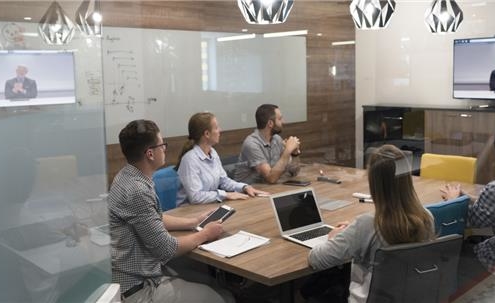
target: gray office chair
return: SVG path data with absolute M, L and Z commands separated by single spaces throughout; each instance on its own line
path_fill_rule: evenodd
M 413 303 L 433 303 L 444 302 L 456 290 L 457 282 L 457 271 L 463 236 L 452 234 L 430 242 L 395 245 L 377 250 L 374 260 L 375 261 L 367 303 L 385 303 L 390 302 Z
M 228 177 L 233 179 L 234 178 L 235 168 L 238 162 L 238 160 L 239 156 L 237 155 L 230 155 L 232 156 L 222 157 L 221 160 L 223 167 L 226 172 Z

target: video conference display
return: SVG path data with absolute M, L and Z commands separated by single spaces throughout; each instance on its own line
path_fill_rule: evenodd
M 455 39 L 453 47 L 454 52 L 453 56 L 454 60 L 453 65 L 453 94 L 454 98 L 479 99 L 495 99 L 495 38 L 471 38 L 467 39 Z
M 74 53 L 67 51 L 23 51 L 0 51 L 0 107 L 15 106 L 28 106 L 75 103 L 76 99 L 75 88 Z

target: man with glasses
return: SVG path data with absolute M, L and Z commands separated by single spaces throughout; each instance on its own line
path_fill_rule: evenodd
M 128 162 L 114 178 L 108 197 L 109 209 L 109 222 L 111 238 L 112 281 L 120 284 L 123 302 L 225 302 L 233 300 L 228 293 L 220 293 L 205 285 L 186 281 L 174 276 L 166 265 L 172 258 L 187 253 L 205 242 L 217 239 L 223 232 L 222 225 L 218 222 L 209 223 L 202 231 L 179 237 L 175 237 L 169 234 L 168 230 L 191 230 L 203 220 L 207 214 L 194 218 L 186 218 L 176 217 L 162 213 L 156 196 L 152 179 L 153 172 L 165 164 L 167 143 L 164 143 L 158 127 L 154 122 L 147 120 L 137 120 L 131 122 L 120 131 L 119 138 L 121 149 Z
M 283 124 L 283 116 L 278 106 L 271 104 L 263 104 L 257 108 L 255 116 L 257 125 L 257 129 L 244 140 L 239 157 L 239 162 L 236 167 L 234 175 L 234 179 L 238 181 L 250 184 L 263 182 L 274 183 L 278 181 L 280 177 L 286 174 L 293 176 L 297 174 L 299 170 L 299 162 L 292 160 L 300 154 L 300 142 L 299 138 L 292 136 L 284 140 L 278 135 L 282 132 Z

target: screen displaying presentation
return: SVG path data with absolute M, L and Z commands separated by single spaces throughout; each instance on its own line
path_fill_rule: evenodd
M 470 38 L 466 39 L 455 39 L 453 48 L 454 52 L 453 57 L 454 60 L 453 65 L 453 94 L 454 98 L 479 99 L 495 99 L 495 38 Z
M 75 86 L 74 53 L 69 51 L 25 50 L 19 50 L 17 51 L 0 51 L 0 98 L 0 107 L 28 106 L 32 106 L 56 104 L 67 104 L 76 102 Z

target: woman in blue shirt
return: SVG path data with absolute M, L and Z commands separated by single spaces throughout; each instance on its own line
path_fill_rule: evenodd
M 219 126 L 216 118 L 212 113 L 206 112 L 194 114 L 189 121 L 188 127 L 189 135 L 188 140 L 185 144 L 181 153 L 176 167 L 181 183 L 177 197 L 177 207 L 185 203 L 198 204 L 217 202 L 221 202 L 225 200 L 231 200 L 246 199 L 254 196 L 258 194 L 267 194 L 267 193 L 256 189 L 247 184 L 234 181 L 228 177 L 223 167 L 219 157 L 213 146 L 219 143 L 221 130 Z

